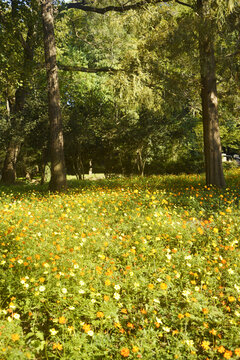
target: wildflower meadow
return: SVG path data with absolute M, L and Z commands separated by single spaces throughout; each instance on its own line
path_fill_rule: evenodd
M 227 174 L 228 188 L 222 190 L 205 186 L 201 175 L 157 176 L 142 178 L 125 178 L 105 180 L 74 182 L 64 194 L 51 194 L 41 185 L 0 187 L 0 359 L 16 360 L 21 359 L 62 359 L 71 360 L 132 359 L 157 360 L 178 359 L 189 360 L 240 359 L 240 210 L 239 205 L 240 183 L 240 172 L 237 168 Z

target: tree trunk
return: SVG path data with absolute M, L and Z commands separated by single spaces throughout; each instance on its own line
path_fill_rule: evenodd
M 56 51 L 54 30 L 53 11 L 51 0 L 43 0 L 41 4 L 42 11 L 43 31 L 44 37 L 45 59 L 48 84 L 48 107 L 50 126 L 50 146 L 51 168 L 51 178 L 49 186 L 51 191 L 63 191 L 66 187 L 66 172 L 64 154 L 64 148 L 62 122 L 60 104 L 60 98 L 57 66 L 56 61 Z
M 20 85 L 15 94 L 15 104 L 10 104 L 9 100 L 7 100 L 7 107 L 8 121 L 10 125 L 14 130 L 20 128 L 18 117 L 24 107 L 26 99 L 29 89 L 28 82 L 30 78 L 31 72 L 31 67 L 33 59 L 33 25 L 30 23 L 28 31 L 24 49 L 24 60 L 22 69 L 21 74 L 22 85 Z M 17 130 L 14 135 L 12 135 L 9 142 L 7 146 L 6 154 L 2 171 L 2 177 L 1 181 L 6 184 L 10 185 L 14 183 L 16 179 L 16 167 L 17 159 L 21 146 L 21 141 Z
M 144 176 L 145 162 L 142 157 L 142 148 L 141 148 L 137 150 L 137 159 L 136 159 L 138 171 L 139 173 L 142 177 Z
M 93 171 L 92 164 L 92 160 L 89 160 L 89 175 L 92 175 Z
M 225 187 L 226 185 L 224 177 L 222 164 L 221 145 L 218 118 L 218 105 L 216 81 L 216 68 L 214 50 L 214 36 L 211 22 L 206 19 L 204 15 L 203 2 L 200 0 L 198 2 L 198 14 L 200 15 L 201 23 L 199 27 L 199 44 L 200 60 L 201 82 L 202 115 L 204 138 L 204 153 L 205 159 L 206 181 L 206 185 L 214 185 L 218 187 Z
M 14 183 L 16 179 L 16 165 L 17 157 L 19 153 L 20 147 L 19 143 L 17 143 L 10 141 L 9 145 L 8 145 L 6 154 L 3 168 L 2 173 L 2 177 L 1 181 L 6 184 L 10 185 Z

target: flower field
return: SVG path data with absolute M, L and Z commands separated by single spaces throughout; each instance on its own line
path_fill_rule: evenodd
M 0 359 L 64 359 L 68 360 L 135 359 L 185 359 L 213 360 L 218 359 L 240 359 L 240 207 L 239 203 L 240 185 L 240 172 L 238 168 L 228 173 L 228 189 L 220 190 L 204 186 L 203 177 L 195 175 L 170 176 L 91 181 L 75 184 L 64 194 L 51 194 L 36 184 L 28 191 L 23 187 L 1 188 L 0 205 Z

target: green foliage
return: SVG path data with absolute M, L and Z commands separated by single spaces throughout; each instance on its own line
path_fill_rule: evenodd
M 94 67 L 108 66 L 123 70 L 113 73 L 100 75 L 68 73 L 62 71 L 60 74 L 66 133 L 66 150 L 67 162 L 70 173 L 73 161 L 81 162 L 88 170 L 88 162 L 91 158 L 96 168 L 105 168 L 105 172 L 142 173 L 143 171 L 156 173 L 169 171 L 178 172 L 187 167 L 190 171 L 199 170 L 199 166 L 195 166 L 201 157 L 200 152 L 201 141 L 196 140 L 197 131 L 193 128 L 198 122 L 200 104 L 196 92 L 198 76 L 193 74 L 197 59 L 192 65 L 189 55 L 186 51 L 186 47 L 192 46 L 194 55 L 195 38 L 193 34 L 182 48 L 176 49 L 176 45 L 183 42 L 185 31 L 189 26 L 191 19 L 186 14 L 181 24 L 177 21 L 174 9 L 162 5 L 161 10 L 153 6 L 148 11 L 130 12 L 120 15 L 112 13 L 100 18 L 96 15 L 73 11 L 60 18 L 57 24 L 57 33 L 60 63 Z M 185 148 L 177 157 L 175 152 Z M 183 165 L 177 166 L 177 161 L 182 161 Z M 182 27 L 182 35 L 177 35 Z M 174 152 L 175 160 L 171 159 Z M 194 159 L 194 152 L 198 156 Z M 184 85 L 186 92 L 182 91 Z M 185 71 L 181 71 L 184 65 Z
M 59 64 L 72 66 L 76 65 L 88 68 L 111 67 L 118 71 L 106 73 L 88 73 L 59 71 L 65 139 L 66 157 L 68 172 L 80 176 L 89 169 L 89 161 L 93 161 L 93 170 L 107 173 L 140 174 L 162 173 L 199 172 L 203 170 L 203 134 L 200 122 L 202 112 L 201 107 L 198 44 L 198 21 L 191 8 L 177 4 L 169 4 L 148 5 L 137 11 L 130 11 L 121 14 L 110 12 L 103 15 L 74 10 L 56 12 L 55 22 Z M 39 168 L 49 160 L 47 103 L 45 73 L 43 67 L 43 51 L 41 43 L 41 31 L 37 3 L 32 2 L 28 4 L 16 2 L 15 22 L 12 21 L 12 10 L 11 5 L 1 1 L 1 12 L 6 20 L 0 28 L 1 65 L 0 94 L 0 148 L 3 155 L 9 138 L 15 137 L 23 144 L 19 157 L 18 173 L 22 176 L 27 169 Z M 219 114 L 223 147 L 239 148 L 239 129 L 238 125 L 239 93 L 238 85 L 239 62 L 237 55 L 237 46 L 239 34 L 239 6 L 220 0 L 209 1 L 204 2 L 206 9 L 206 16 L 210 18 L 216 45 L 217 75 L 219 99 Z M 35 24 L 32 41 L 35 49 L 34 60 L 27 73 L 23 76 L 24 53 L 21 41 L 20 34 L 26 39 L 28 28 Z M 9 119 L 6 109 L 6 99 L 11 100 L 13 105 L 16 91 L 23 85 L 23 79 L 28 87 L 27 99 L 23 110 L 17 115 L 12 113 Z M 124 1 L 109 1 L 94 1 L 94 6 L 124 5 Z M 191 6 L 196 6 L 196 1 L 186 1 Z

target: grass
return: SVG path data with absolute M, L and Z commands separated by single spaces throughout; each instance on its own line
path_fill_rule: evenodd
M 227 176 L 228 188 L 224 190 L 204 186 L 202 176 L 188 175 L 84 181 L 71 180 L 69 190 L 63 194 L 49 194 L 47 186 L 19 184 L 10 188 L 0 187 L 0 359 L 82 359 L 86 360 L 111 359 L 212 359 L 240 359 L 240 276 L 239 230 L 240 224 L 239 193 L 240 170 L 229 171 Z

